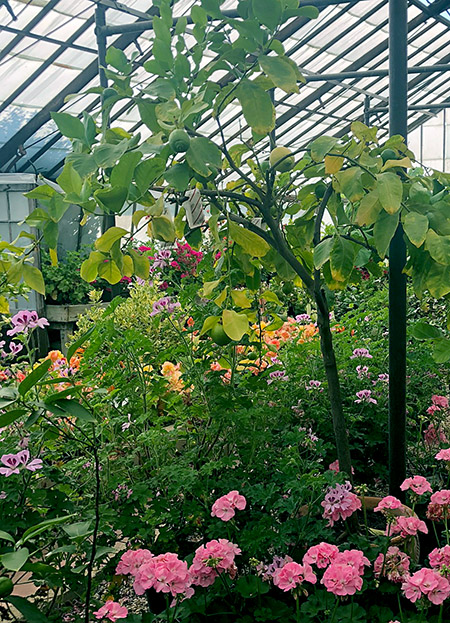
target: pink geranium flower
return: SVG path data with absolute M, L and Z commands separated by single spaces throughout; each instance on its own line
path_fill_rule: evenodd
M 289 562 L 276 572 L 273 577 L 273 584 L 285 592 L 292 590 L 300 586 L 305 582 L 313 584 L 317 583 L 317 578 L 310 565 L 306 563 L 302 565 L 295 562 Z
M 105 618 L 114 623 L 115 621 L 126 618 L 128 614 L 128 611 L 126 607 L 122 606 L 117 602 L 111 601 L 107 601 L 99 610 L 93 613 L 97 619 L 101 619 Z
M 225 539 L 213 540 L 197 548 L 192 564 L 189 570 L 192 578 L 192 584 L 204 587 L 212 585 L 220 573 L 226 573 L 233 577 L 236 575 L 235 556 L 240 554 L 241 550 L 236 545 Z
M 446 545 L 440 549 L 436 548 L 430 552 L 429 557 L 430 565 L 431 567 L 440 569 L 444 567 L 450 567 L 450 545 Z
M 400 487 L 401 491 L 409 490 L 413 491 L 416 495 L 422 495 L 428 492 L 432 493 L 432 489 L 430 484 L 425 477 L 416 475 L 411 478 L 408 478 L 404 480 Z
M 429 601 L 436 605 L 440 605 L 446 599 L 450 596 L 450 585 L 447 579 L 440 575 L 437 571 L 431 569 L 423 568 L 418 571 L 406 579 L 402 586 L 405 597 L 414 603 L 423 596 L 427 597 Z
M 177 554 L 167 553 L 152 557 L 149 561 L 141 566 L 135 576 L 134 587 L 136 594 L 141 595 L 148 589 L 153 588 L 156 592 L 169 593 L 174 597 L 178 595 L 192 596 L 193 591 L 189 590 L 192 583 L 192 579 L 186 562 L 179 559 Z
M 355 567 L 349 564 L 344 564 L 332 563 L 326 570 L 321 581 L 322 585 L 323 583 L 327 590 L 337 596 L 353 595 L 362 588 L 363 580 Z
M 16 454 L 6 454 L 1 457 L 1 461 L 5 467 L 0 467 L 0 474 L 1 474 L 7 477 L 13 474 L 19 474 L 19 467 L 21 466 L 21 462 Z
M 355 568 L 360 576 L 364 574 L 364 566 L 370 566 L 370 561 L 365 557 L 363 552 L 355 549 L 350 550 L 346 550 L 337 554 L 334 560 L 334 564 L 344 564 L 349 565 Z
M 330 543 L 322 542 L 317 545 L 310 547 L 305 554 L 303 558 L 303 563 L 314 564 L 319 568 L 325 568 L 334 561 L 339 551 L 338 547 Z
M 448 399 L 444 396 L 438 395 L 433 395 L 432 398 L 432 403 L 437 406 L 445 409 L 449 408 L 449 403 Z
M 148 549 L 138 549 L 136 550 L 129 550 L 123 553 L 116 568 L 116 574 L 121 575 L 131 575 L 135 576 L 142 565 L 148 562 L 153 558 L 153 554 Z
M 394 510 L 402 507 L 402 502 L 397 498 L 393 496 L 387 496 L 382 499 L 374 509 L 375 512 L 382 511 Z
M 425 523 L 421 520 L 416 517 L 407 517 L 401 516 L 397 517 L 395 521 L 390 528 L 390 534 L 397 534 L 399 533 L 402 538 L 406 538 L 410 536 L 416 536 L 419 531 L 425 534 L 428 534 L 428 529 Z M 386 531 L 389 535 L 389 526 Z
M 450 490 L 441 490 L 436 492 L 431 496 L 430 500 L 432 504 L 437 504 L 443 506 L 449 506 L 450 504 Z
M 439 460 L 446 461 L 450 461 L 450 448 L 446 448 L 448 449 L 443 449 L 438 452 L 435 456 L 436 459 Z
M 379 579 L 382 573 L 390 581 L 396 583 L 404 581 L 409 574 L 410 561 L 409 557 L 396 546 L 390 546 L 387 551 L 385 561 L 383 553 L 379 554 L 374 563 L 374 573 L 376 578 Z
M 246 506 L 246 500 L 244 496 L 240 495 L 238 491 L 234 490 L 217 499 L 212 506 L 211 516 L 219 518 L 224 521 L 228 521 L 235 516 L 235 510 L 243 510 Z

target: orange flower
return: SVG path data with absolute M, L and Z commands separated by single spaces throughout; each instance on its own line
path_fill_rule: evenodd
M 193 327 L 194 325 L 194 319 L 191 317 L 190 316 L 187 320 L 187 323 L 188 327 Z

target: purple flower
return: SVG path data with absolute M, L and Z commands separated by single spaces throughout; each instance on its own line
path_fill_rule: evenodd
M 180 303 L 171 301 L 170 297 L 164 297 L 153 303 L 153 309 L 149 316 L 155 316 L 161 313 L 165 312 L 169 314 L 173 314 L 176 309 L 180 307 Z
M 299 314 L 301 315 L 296 315 L 295 318 L 296 322 L 300 323 L 305 322 L 310 322 L 311 318 L 309 314 Z
M 12 342 L 10 342 L 9 346 L 11 354 L 14 356 L 16 355 L 23 350 L 23 345 L 18 343 Z
M 269 385 L 275 381 L 288 381 L 289 377 L 284 370 L 277 370 L 279 371 L 274 371 L 269 374 L 269 379 L 267 379 L 267 384 L 270 384 Z
M 387 383 L 388 381 L 389 383 L 389 374 L 383 373 L 378 375 L 378 381 Z
M 367 376 L 368 376 L 368 372 L 369 370 L 368 366 L 363 366 L 359 365 L 356 367 L 357 375 L 358 373 L 358 378 L 361 379 Z
M 321 392 L 323 391 L 323 388 L 321 387 L 322 383 L 321 381 L 315 380 L 310 380 L 308 384 L 306 385 L 306 389 L 307 391 L 314 390 Z
M 7 495 L 5 491 L 1 491 L 0 494 L 0 500 L 6 499 Z
M 353 353 L 351 357 L 350 355 L 350 359 L 361 358 L 366 358 L 370 359 L 374 357 L 371 356 L 367 348 L 358 348 L 353 350 Z
M 131 414 L 128 414 L 128 421 L 122 424 L 122 432 L 124 432 L 126 430 L 131 426 L 133 422 L 131 420 Z
M 371 397 L 371 390 L 362 390 L 356 393 L 357 399 L 353 402 L 358 403 L 370 403 L 377 404 L 377 400 Z
M 169 262 L 172 258 L 172 254 L 171 250 L 167 249 L 162 249 L 155 254 L 153 261 L 152 267 L 152 271 L 165 268 L 169 266 Z
M 7 477 L 13 474 L 19 474 L 19 468 L 21 464 L 20 460 L 16 454 L 4 454 L 0 459 L 0 461 L 7 467 L 0 467 L 0 474 L 1 474 Z
M 7 335 L 13 336 L 19 333 L 27 334 L 29 329 L 33 329 L 38 327 L 42 329 L 46 326 L 49 326 L 49 321 L 45 318 L 40 318 L 35 310 L 31 312 L 26 310 L 19 312 L 12 317 L 11 321 L 13 325 L 13 328 L 7 331 Z

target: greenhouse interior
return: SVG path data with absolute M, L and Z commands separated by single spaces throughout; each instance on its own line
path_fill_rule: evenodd
M 450 0 L 0 0 L 0 623 L 450 623 Z

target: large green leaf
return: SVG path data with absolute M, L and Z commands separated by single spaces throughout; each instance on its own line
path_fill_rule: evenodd
M 168 217 L 164 215 L 152 218 L 151 225 L 151 230 L 153 235 L 156 239 L 161 240 L 167 242 L 174 242 L 175 238 L 175 229 L 173 221 Z
M 107 51 L 105 60 L 108 65 L 110 65 L 116 69 L 121 73 L 125 74 L 129 74 L 132 69 L 132 64 L 128 62 L 128 60 L 124 52 L 120 49 L 110 46 Z
M 450 236 L 439 236 L 433 229 L 429 229 L 426 235 L 426 239 L 425 246 L 433 259 L 440 264 L 446 265 L 450 265 Z
M 99 277 L 103 278 L 113 285 L 119 282 L 122 278 L 122 274 L 114 260 L 107 260 L 109 261 L 99 264 L 98 271 Z
M 203 177 L 208 177 L 214 172 L 214 168 L 218 170 L 221 166 L 221 151 L 213 142 L 205 137 L 196 137 L 191 140 L 189 148 L 186 154 L 186 161 L 191 168 Z
M 67 113 L 55 112 L 51 112 L 51 116 L 62 135 L 72 139 L 77 139 L 83 141 L 85 140 L 85 130 L 83 124 L 80 119 Z
M 104 252 L 109 252 L 114 243 L 119 240 L 129 232 L 125 229 L 120 227 L 111 227 L 95 242 L 95 246 L 99 251 Z
M 314 260 L 314 265 L 316 269 L 320 269 L 329 259 L 334 243 L 334 238 L 327 238 L 321 242 L 314 248 L 314 252 L 313 256 Z
M 245 78 L 236 89 L 236 95 L 241 105 L 244 117 L 248 124 L 254 131 L 257 135 L 267 135 L 275 126 L 275 109 L 268 93 L 258 84 Z
M 375 224 L 373 229 L 375 246 L 381 258 L 384 258 L 397 228 L 399 221 L 399 213 L 391 214 L 387 212 L 383 211 L 380 215 Z
M 21 548 L 15 551 L 6 553 L 0 556 L 0 561 L 3 566 L 7 569 L 13 571 L 19 571 L 26 562 L 29 556 L 29 550 L 26 548 Z
M 408 212 L 403 220 L 403 227 L 406 234 L 409 239 L 416 247 L 420 247 L 425 240 L 429 226 L 428 218 L 424 215 L 414 212 Z
M 23 409 L 13 409 L 5 412 L 0 415 L 0 427 L 5 427 L 18 419 L 27 413 L 27 410 Z
M 40 534 L 46 530 L 51 528 L 54 526 L 64 523 L 69 519 L 76 515 L 73 514 L 62 517 L 59 517 L 46 520 L 27 529 L 24 533 L 21 538 L 17 543 L 17 548 L 21 545 Z
M 190 168 L 187 163 L 183 163 L 179 164 L 176 164 L 171 167 L 165 171 L 164 176 L 169 185 L 173 188 L 178 191 L 183 191 L 187 189 L 191 178 L 192 172 Z
M 321 136 L 314 140 L 309 146 L 311 157 L 317 162 L 322 161 L 327 154 L 334 148 L 338 141 L 337 137 L 325 136 Z
M 429 324 L 423 321 L 419 321 L 411 327 L 411 333 L 413 337 L 420 340 L 424 340 L 433 339 L 437 338 L 442 337 L 442 332 L 439 328 Z
M 244 228 L 232 221 L 229 221 L 228 225 L 231 238 L 240 246 L 242 247 L 245 252 L 254 257 L 262 257 L 266 255 L 270 248 L 269 244 L 265 240 L 255 233 Z
M 24 282 L 32 289 L 45 296 L 45 285 L 43 277 L 41 271 L 33 265 L 26 263 L 22 264 L 22 274 Z
M 396 213 L 400 209 L 401 205 L 403 190 L 403 185 L 399 176 L 391 172 L 386 172 L 377 176 L 377 190 L 379 201 L 386 212 L 391 215 Z
M 450 340 L 446 338 L 440 338 L 435 340 L 433 350 L 433 359 L 438 363 L 447 363 L 450 359 Z
M 140 192 L 144 194 L 155 181 L 161 176 L 165 169 L 165 161 L 159 157 L 155 157 L 143 161 L 135 168 L 135 178 L 136 184 Z
M 128 195 L 128 188 L 117 186 L 116 187 L 99 189 L 94 192 L 94 197 L 99 205 L 108 212 L 116 213 L 120 212 L 123 207 Z
M 349 277 L 353 270 L 355 257 L 357 250 L 354 243 L 345 239 L 340 236 L 337 236 L 334 241 L 330 256 L 330 266 L 332 278 L 336 281 L 345 282 Z
M 337 181 L 339 186 L 339 190 L 352 202 L 360 200 L 364 197 L 364 189 L 361 178 L 362 178 L 363 172 L 360 168 L 355 166 L 341 171 L 335 174 L 335 178 Z
M 64 166 L 63 170 L 56 180 L 60 187 L 67 193 L 73 193 L 77 195 L 80 195 L 82 188 L 83 181 L 80 175 L 74 168 L 72 162 L 66 162 Z
M 281 0 L 253 0 L 252 3 L 254 15 L 258 19 L 260 23 L 268 27 L 272 31 L 274 31 L 280 22 L 283 8 Z
M 231 339 L 235 341 L 239 341 L 242 337 L 248 330 L 249 326 L 248 317 L 244 314 L 240 314 L 232 310 L 224 310 L 222 314 L 222 319 L 223 327 L 225 332 Z
M 105 168 L 114 166 L 125 152 L 129 146 L 129 140 L 126 137 L 117 143 L 106 143 L 96 146 L 93 151 L 93 156 L 96 164 L 99 167 Z
M 10 596 L 5 599 L 9 603 L 23 615 L 27 623 L 51 623 L 49 619 L 33 604 L 23 597 L 17 596 Z
M 123 187 L 127 188 L 131 183 L 135 169 L 142 157 L 142 153 L 138 151 L 125 153 L 111 171 L 110 182 L 113 187 Z
M 434 298 L 441 298 L 450 292 L 450 266 L 432 262 L 425 279 L 426 287 Z
M 79 419 L 83 421 L 89 422 L 96 423 L 96 419 L 95 416 L 76 400 L 70 399 L 61 399 L 55 401 L 54 404 L 59 408 L 66 412 L 70 415 Z
M 261 55 L 258 59 L 261 68 L 264 72 L 272 81 L 275 85 L 287 93 L 299 93 L 297 82 L 301 77 L 298 70 L 295 65 L 293 66 L 289 58 L 282 56 L 275 56 Z
M 44 377 L 47 372 L 52 364 L 51 359 L 45 360 L 39 365 L 33 369 L 19 385 L 18 388 L 19 393 L 23 396 L 33 387 L 34 387 L 39 380 Z
M 378 194 L 375 192 L 369 192 L 362 197 L 356 215 L 356 223 L 360 226 L 369 226 L 375 223 L 382 208 L 378 198 Z

